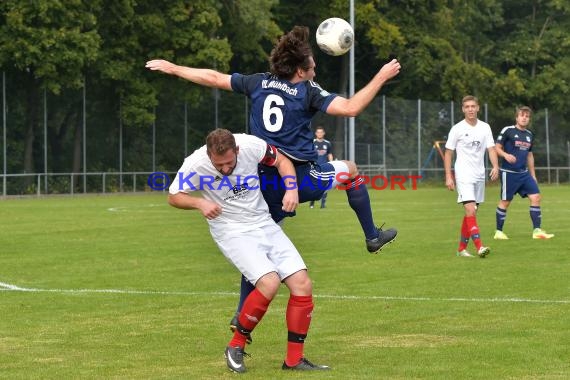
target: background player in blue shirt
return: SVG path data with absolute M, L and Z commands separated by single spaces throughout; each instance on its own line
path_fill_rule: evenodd
M 314 165 L 318 155 L 314 149 L 311 121 L 317 112 L 344 117 L 354 117 L 360 114 L 372 101 L 386 82 L 398 74 L 401 67 L 396 58 L 384 65 L 367 84 L 349 99 L 324 90 L 314 81 L 316 65 L 309 41 L 309 28 L 296 25 L 292 30 L 282 36 L 274 47 L 269 58 L 270 72 L 247 75 L 236 73 L 230 75 L 221 73 L 215 70 L 180 66 L 164 60 L 151 60 L 146 63 L 146 68 L 177 76 L 200 85 L 241 93 L 251 99 L 250 122 L 250 133 L 276 147 L 294 163 L 299 184 L 299 203 L 320 199 L 325 191 L 334 186 L 338 173 L 349 173 L 345 188 L 349 204 L 356 214 L 364 234 L 367 250 L 371 253 L 376 253 L 396 238 L 397 233 L 395 229 L 382 230 L 376 226 L 372 214 L 369 195 L 366 187 L 358 176 L 358 169 L 353 161 L 335 161 L 319 166 Z M 279 174 L 272 168 L 260 164 L 259 175 L 262 180 L 262 192 L 274 220 L 279 223 L 284 217 L 295 215 L 282 210 L 281 202 L 285 188 L 274 184 Z M 242 278 L 242 286 L 238 311 L 253 286 Z
M 493 239 L 502 240 L 509 239 L 503 230 L 508 207 L 517 193 L 522 197 L 528 197 L 530 202 L 530 216 L 533 226 L 532 239 L 549 239 L 554 236 L 541 229 L 541 221 L 540 194 L 535 173 L 534 158 L 532 151 L 534 136 L 532 132 L 527 129 L 531 119 L 532 110 L 526 106 L 516 108 L 516 124 L 502 129 L 496 140 L 496 150 L 499 156 L 503 158 L 500 169 L 501 185 L 500 199 L 496 211 L 496 232 Z
M 317 164 L 321 165 L 333 160 L 332 145 L 329 141 L 324 138 L 326 133 L 325 132 L 324 127 L 320 126 L 315 129 L 315 138 L 313 141 L 315 149 L 317 152 Z M 321 208 L 325 208 L 328 191 L 325 191 L 321 198 Z M 310 208 L 314 208 L 315 200 L 310 200 Z

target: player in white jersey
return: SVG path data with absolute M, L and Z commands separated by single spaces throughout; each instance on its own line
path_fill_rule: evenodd
M 478 119 L 479 103 L 476 97 L 469 95 L 462 99 L 462 110 L 465 116 L 463 120 L 453 126 L 448 135 L 444 160 L 446 184 L 449 190 L 457 189 L 458 195 L 458 203 L 463 203 L 465 214 L 462 222 L 459 246 L 456 256 L 465 257 L 473 257 L 466 249 L 470 238 L 473 240 L 479 256 L 483 258 L 490 253 L 490 248 L 483 246 L 480 236 L 480 232 L 476 218 L 477 206 L 484 201 L 485 185 L 485 152 L 488 151 L 490 160 L 493 167 L 490 173 L 491 180 L 496 180 L 498 176 L 498 158 L 491 129 L 488 124 Z M 452 173 L 451 166 L 454 150 L 456 157 L 454 168 L 455 173 Z
M 169 204 L 177 208 L 188 210 L 198 209 L 208 221 L 212 237 L 224 255 L 255 287 L 246 299 L 238 319 L 236 331 L 225 350 L 226 362 L 230 370 L 241 373 L 246 371 L 243 358 L 246 338 L 263 317 L 282 282 L 290 289 L 290 296 L 286 312 L 288 334 L 287 353 L 282 368 L 298 370 L 322 370 L 330 367 L 313 364 L 303 357 L 304 342 L 310 325 L 313 308 L 312 285 L 306 266 L 298 251 L 282 230 L 273 220 L 261 192 L 257 168 L 260 163 L 278 168 L 286 190 L 283 200 L 283 211 L 294 211 L 298 204 L 295 169 L 292 163 L 273 146 L 256 137 L 243 134 L 234 135 L 226 129 L 216 129 L 207 136 L 206 144 L 186 158 L 169 189 Z M 201 191 L 203 197 L 191 195 L 192 191 Z

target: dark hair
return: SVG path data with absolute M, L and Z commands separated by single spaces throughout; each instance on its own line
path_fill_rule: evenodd
M 520 113 L 524 112 L 528 112 L 530 116 L 531 114 L 532 116 L 532 109 L 530 107 L 526 106 L 518 106 L 516 110 L 515 117 L 517 117 Z
M 221 155 L 225 153 L 231 149 L 235 151 L 236 149 L 236 143 L 234 135 L 229 130 L 218 128 L 209 133 L 206 138 L 206 144 L 208 157 L 212 154 Z
M 308 27 L 302 26 L 295 26 L 293 29 L 281 37 L 271 52 L 269 59 L 270 67 L 270 72 L 277 77 L 287 79 L 292 79 L 297 69 L 309 70 L 310 66 L 309 60 L 313 55 L 309 40 L 309 31 Z

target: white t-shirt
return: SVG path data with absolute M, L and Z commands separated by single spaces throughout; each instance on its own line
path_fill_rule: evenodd
M 445 145 L 446 149 L 456 150 L 455 173 L 455 181 L 470 182 L 485 180 L 485 166 L 484 159 L 486 150 L 495 145 L 491 128 L 488 124 L 478 119 L 475 126 L 470 125 L 464 119 L 451 128 Z
M 181 192 L 201 191 L 204 198 L 215 202 L 222 206 L 222 212 L 220 216 L 208 221 L 212 232 L 220 232 L 230 230 L 235 231 L 246 230 L 272 221 L 267 205 L 260 190 L 260 183 L 257 171 L 258 163 L 264 159 L 267 151 L 267 143 L 255 136 L 243 134 L 235 134 L 236 144 L 239 148 L 236 167 L 231 175 L 225 176 L 216 170 L 207 154 L 206 146 L 199 148 L 186 158 L 169 189 L 169 194 L 175 194 Z

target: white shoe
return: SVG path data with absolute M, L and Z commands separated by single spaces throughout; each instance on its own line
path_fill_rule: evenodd
M 467 250 L 464 249 L 464 250 L 456 252 L 456 256 L 459 257 L 474 257 L 474 256 L 470 254 Z
M 494 237 L 495 240 L 507 240 L 509 239 L 507 235 L 502 231 L 498 230 L 496 230 Z
M 478 256 L 482 258 L 484 258 L 490 253 L 490 249 L 491 248 L 482 246 L 478 251 Z
M 540 228 L 537 228 L 533 230 L 533 236 L 532 234 L 533 239 L 549 239 L 555 236 L 553 235 L 555 234 L 550 234 Z

